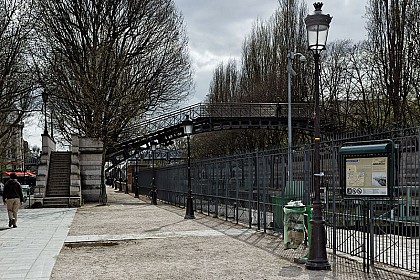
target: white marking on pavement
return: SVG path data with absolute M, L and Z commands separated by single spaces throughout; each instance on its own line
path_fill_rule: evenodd
M 247 234 L 254 234 L 255 231 L 247 229 L 229 229 L 224 231 L 210 230 L 183 231 L 177 231 L 159 232 L 149 233 L 151 232 L 136 234 L 130 234 L 112 235 L 108 234 L 104 235 L 90 235 L 68 236 L 65 241 L 66 244 L 74 243 L 89 242 L 112 241 L 120 241 L 150 239 L 170 238 L 179 237 L 196 237 L 229 236 L 237 236 Z

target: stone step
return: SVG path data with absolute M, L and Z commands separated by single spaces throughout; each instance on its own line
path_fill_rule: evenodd
M 53 193 L 51 194 L 46 194 L 48 195 L 45 197 L 50 198 L 53 199 L 51 198 L 65 197 L 69 196 L 69 193 Z
M 51 152 L 51 158 L 50 167 L 46 192 L 47 196 L 55 196 L 53 197 L 62 196 L 68 196 L 70 193 L 70 187 L 69 189 L 70 181 L 71 155 L 71 152 Z
M 55 185 L 54 184 L 55 189 L 62 190 L 69 190 L 70 188 L 69 189 L 69 184 L 61 184 L 63 183 Z
M 55 188 L 57 189 L 50 190 L 46 192 L 47 195 L 52 194 L 60 194 L 58 193 L 67 194 L 67 196 L 70 192 L 70 190 L 69 189 L 65 189 Z
M 64 180 L 58 179 L 52 179 L 48 181 L 48 185 L 55 185 L 55 184 L 63 186 L 69 186 L 70 184 L 70 180 L 66 179 L 65 180 L 63 179 Z
M 57 179 L 53 179 L 49 181 L 50 184 L 56 186 L 61 186 L 65 187 L 63 186 L 69 187 L 70 183 L 69 181 L 65 182 L 67 181 Z
M 47 190 L 47 193 L 52 192 L 68 192 L 70 191 L 69 187 L 57 186 L 55 186 L 54 189 Z
M 62 197 L 45 197 L 43 200 L 43 207 L 55 207 L 59 208 L 62 207 L 76 207 L 80 206 L 80 198 L 78 197 L 60 196 Z

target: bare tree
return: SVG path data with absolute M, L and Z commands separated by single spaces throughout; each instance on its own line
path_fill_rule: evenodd
M 403 0 L 399 1 L 395 0 L 368 0 L 367 13 L 368 23 L 367 27 L 372 66 L 375 70 L 376 88 L 383 92 L 382 99 L 386 105 L 380 108 L 384 111 L 389 113 L 382 116 L 387 119 L 387 123 L 394 125 L 405 125 L 412 124 L 415 120 L 418 121 L 418 113 L 412 114 L 409 104 L 413 98 L 417 98 L 419 77 L 418 70 L 418 63 L 413 55 L 413 50 L 417 51 L 415 45 L 417 39 L 418 43 L 419 29 L 418 15 L 420 12 L 420 5 L 417 1 Z M 418 111 L 418 101 L 415 101 L 416 105 L 415 111 Z
M 377 128 L 383 125 L 381 116 L 384 112 L 378 109 L 377 99 L 380 94 L 374 87 L 374 73 L 372 67 L 369 67 L 370 55 L 366 50 L 366 42 L 360 42 L 355 44 L 349 40 L 341 40 L 328 44 L 328 50 L 323 58 L 322 75 L 322 104 L 323 118 L 325 127 L 324 131 L 344 132 L 359 129 Z M 379 108 L 384 107 L 380 104 Z
M 172 0 L 131 1 L 115 0 L 73 1 L 38 0 L 40 20 L 38 31 L 40 36 L 39 49 L 39 71 L 41 75 L 40 81 L 48 94 L 49 105 L 55 116 L 54 123 L 65 139 L 69 141 L 72 134 L 98 138 L 104 142 L 104 156 L 108 146 L 125 139 L 122 130 L 129 130 L 131 125 L 149 111 L 172 106 L 185 98 L 192 85 L 192 77 L 183 20 L 175 8 Z
M 306 45 L 305 27 L 303 23 L 303 19 L 306 14 L 306 6 L 300 1 L 283 0 L 271 19 L 266 23 L 257 23 L 252 30 L 243 43 L 241 87 L 242 95 L 250 101 L 258 100 L 264 102 L 287 102 L 287 73 L 286 68 L 288 51 L 300 52 L 305 53 Z M 299 76 L 294 78 L 294 97 L 295 101 L 307 100 L 308 96 L 307 85 L 310 81 L 304 68 L 298 68 Z
M 32 8 L 32 2 L 16 0 L 12 1 L 4 0 L 0 0 L 0 103 L 0 155 L 4 156 L 5 151 L 10 148 L 10 140 L 17 127 L 22 126 L 25 119 L 35 107 L 33 90 L 34 90 L 30 65 L 27 59 L 29 52 L 31 36 L 32 36 L 34 18 L 31 12 Z
M 219 64 L 214 71 L 212 80 L 210 84 L 210 93 L 208 97 L 208 102 L 212 103 L 227 102 L 234 102 L 241 99 L 239 88 L 239 84 L 240 74 L 237 68 L 237 64 L 235 60 L 229 60 L 226 65 L 226 66 L 222 63 Z
M 209 102 L 287 102 L 287 73 L 286 68 L 288 51 L 305 52 L 306 48 L 306 33 L 303 19 L 306 15 L 306 6 L 303 1 L 281 0 L 278 8 L 267 22 L 257 21 L 243 43 L 241 65 L 237 67 L 235 61 L 230 61 L 225 64 L 221 63 L 215 70 L 210 86 Z M 214 143 L 223 138 L 222 144 L 203 149 L 204 157 L 209 153 L 216 155 L 224 153 L 233 153 L 246 150 L 264 149 L 286 141 L 285 133 L 262 130 L 258 131 L 242 130 L 244 131 L 225 131 L 212 136 Z M 300 74 L 293 78 L 293 102 L 299 102 L 311 100 L 311 93 L 308 89 L 311 79 L 309 67 L 305 68 L 301 65 L 295 65 L 296 72 Z M 194 142 L 195 146 L 203 147 L 208 146 L 208 140 L 201 144 Z M 201 141 L 199 137 L 195 137 L 194 141 Z

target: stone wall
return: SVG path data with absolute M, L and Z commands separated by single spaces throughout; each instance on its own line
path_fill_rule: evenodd
M 45 192 L 48 176 L 49 164 L 51 152 L 56 150 L 56 144 L 54 140 L 47 134 L 42 134 L 42 147 L 40 163 L 38 168 L 38 172 L 36 180 L 36 185 L 34 191 L 34 198 L 36 199 L 38 198 L 42 200 L 43 197 L 45 197 Z
M 75 190 L 80 181 L 82 199 L 86 202 L 95 202 L 99 201 L 101 182 L 101 171 L 102 159 L 103 145 L 101 141 L 97 139 L 79 137 L 77 136 L 73 136 L 72 143 L 72 155 L 71 178 L 71 185 Z

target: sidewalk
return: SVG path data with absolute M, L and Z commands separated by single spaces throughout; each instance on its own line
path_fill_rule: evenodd
M 59 254 L 68 233 L 69 229 L 77 209 L 58 208 L 30 209 L 21 208 L 18 213 L 17 228 L 9 228 L 6 207 L 1 202 L 0 212 L 0 279 L 30 279 L 45 280 L 50 279 L 51 272 L 55 263 L 55 259 Z
M 332 267 L 332 271 L 308 271 L 304 266 L 293 262 L 293 258 L 304 255 L 305 250 L 283 250 L 281 238 L 236 225 L 230 222 L 196 213 L 196 220 L 184 220 L 185 210 L 159 202 L 156 206 L 144 198 L 138 199 L 107 187 L 109 204 L 104 207 L 89 203 L 78 209 L 75 216 L 75 209 L 21 209 L 17 229 L 0 230 L 1 249 L 0 260 L 1 279 L 282 279 L 402 279 L 419 279 L 415 276 L 405 275 L 377 269 L 368 275 L 363 273 L 361 264 L 346 258 L 328 256 Z M 7 215 L 3 213 L 2 223 L 7 225 Z

